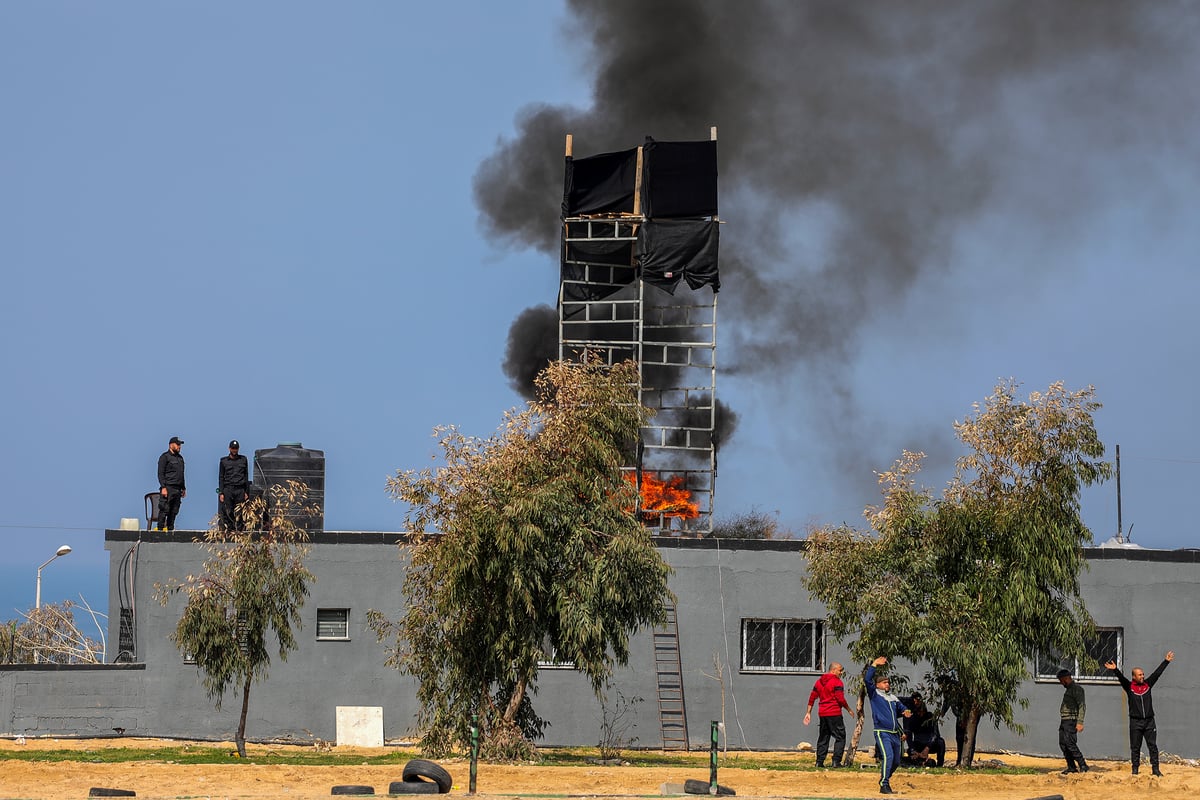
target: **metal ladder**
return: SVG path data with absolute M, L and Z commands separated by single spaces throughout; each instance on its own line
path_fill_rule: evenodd
M 653 631 L 653 641 L 662 746 L 664 750 L 688 750 L 689 746 L 680 652 L 676 606 L 673 600 L 669 600 L 665 608 L 666 620 L 661 626 L 656 626 Z

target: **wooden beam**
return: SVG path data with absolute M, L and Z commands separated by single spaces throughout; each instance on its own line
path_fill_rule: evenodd
M 643 168 L 643 147 L 639 146 L 637 150 L 633 210 L 633 215 L 641 215 L 641 210 L 640 205 L 642 186 Z
M 565 143 L 565 157 L 572 157 L 573 147 L 573 135 L 567 133 Z

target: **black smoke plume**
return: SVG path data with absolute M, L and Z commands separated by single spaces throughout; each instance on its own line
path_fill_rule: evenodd
M 858 391 L 852 371 L 866 325 L 881 323 L 915 292 L 938 293 L 942 277 L 953 272 L 954 237 L 988 210 L 1015 215 L 1014 230 L 1035 238 L 1085 212 L 1093 187 L 1090 166 L 1118 156 L 1131 143 L 1155 142 L 1163 149 L 1194 149 L 1195 67 L 1192 56 L 1200 5 L 1172 2 L 1075 0 L 870 3 L 792 0 L 571 0 L 568 36 L 583 68 L 593 72 L 592 95 L 575 107 L 530 106 L 517 113 L 517 135 L 502 142 L 476 173 L 475 192 L 484 228 L 495 240 L 557 257 L 564 135 L 572 132 L 577 156 L 633 147 L 648 134 L 660 140 L 704 140 L 712 124 L 719 128 L 722 232 L 721 373 L 802 386 L 805 403 L 782 402 L 779 425 L 810 428 L 826 439 L 839 465 L 860 479 L 896 456 L 894 437 L 884 442 Z M 946 298 L 939 313 L 968 320 L 981 312 L 979 297 Z M 1045 265 L 1014 266 L 995 280 L 1028 281 Z

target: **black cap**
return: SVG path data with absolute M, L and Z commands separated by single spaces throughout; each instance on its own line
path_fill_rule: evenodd
M 240 447 L 238 440 L 231 440 L 228 446 L 231 449 L 239 449 Z
M 1071 677 L 1071 672 L 1066 669 L 1060 669 L 1057 673 L 1056 678 L 1060 679 L 1064 677 Z
M 169 444 L 176 444 L 183 445 L 185 441 L 176 436 L 172 436 L 169 441 Z

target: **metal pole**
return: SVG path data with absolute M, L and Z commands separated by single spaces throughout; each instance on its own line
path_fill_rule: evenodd
M 717 762 L 718 754 L 718 730 L 719 722 L 715 720 L 710 722 L 710 780 L 709 795 L 716 795 L 718 792 Z
M 42 570 L 58 557 L 66 555 L 70 553 L 73 549 L 68 545 L 61 545 L 53 556 L 37 568 L 36 592 L 35 597 L 35 610 L 40 608 L 41 582 L 41 576 Z
M 42 570 L 53 561 L 59 557 L 68 554 L 73 550 L 69 545 L 61 545 L 53 556 L 37 568 L 36 579 L 35 604 L 35 611 L 40 609 L 41 585 Z M 39 662 L 38 651 L 35 647 L 33 654 L 34 663 Z
M 1119 444 L 1116 447 L 1116 479 L 1117 501 L 1118 530 L 1117 535 L 1118 542 L 1125 542 L 1122 518 L 1121 488 L 1120 451 Z
M 477 771 L 479 748 L 478 712 L 472 715 L 471 738 L 471 746 L 469 776 L 469 785 L 468 794 L 474 795 L 476 793 Z

